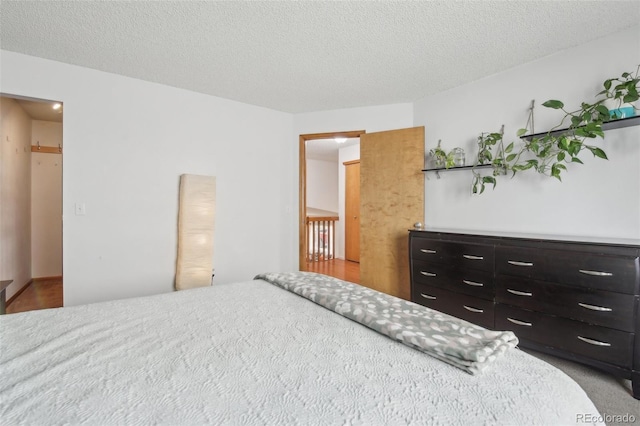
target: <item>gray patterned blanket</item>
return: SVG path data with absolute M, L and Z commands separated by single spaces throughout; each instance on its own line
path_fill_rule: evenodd
M 254 279 L 261 279 L 306 298 L 345 317 L 360 323 L 384 335 L 473 374 L 481 372 L 501 354 L 517 345 L 518 339 L 512 332 L 502 331 L 492 331 L 468 322 L 405 300 L 358 285 L 320 274 L 307 272 L 287 272 L 258 274 Z

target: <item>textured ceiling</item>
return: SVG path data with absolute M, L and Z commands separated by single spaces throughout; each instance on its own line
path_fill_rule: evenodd
M 0 45 L 3 49 L 124 75 L 292 113 L 408 102 L 448 89 L 627 28 L 640 22 L 640 1 L 250 1 L 16 1 L 0 0 Z

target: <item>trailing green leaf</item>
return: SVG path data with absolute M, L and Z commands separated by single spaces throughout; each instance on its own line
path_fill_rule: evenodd
M 504 151 L 505 153 L 509 153 L 513 150 L 514 144 L 512 141 L 505 149 Z
M 600 104 L 596 107 L 596 109 L 600 115 L 601 114 L 603 117 L 607 117 L 609 116 L 609 112 L 607 108 L 604 105 Z
M 543 106 L 554 109 L 561 109 L 565 106 L 564 105 L 561 101 L 557 100 L 548 100 L 542 104 Z
M 493 184 L 493 188 L 495 188 L 496 184 L 496 179 L 492 176 L 484 176 L 482 180 L 483 183 L 491 183 Z
M 576 127 L 580 125 L 582 122 L 583 121 L 581 117 L 579 116 L 572 116 L 571 119 L 572 127 Z M 608 113 L 608 110 L 607 111 Z
M 590 150 L 595 157 L 598 157 L 604 159 L 608 159 L 604 151 L 601 149 L 597 147 L 590 146 L 586 146 L 586 148 Z
M 569 139 L 565 136 L 561 136 L 558 142 L 559 149 L 560 148 L 566 151 L 569 147 Z
M 633 93 L 629 92 L 623 97 L 623 101 L 626 103 L 631 103 L 636 101 L 639 97 L 638 98 L 638 93 Z
M 570 143 L 568 149 L 569 154 L 573 156 L 577 155 L 580 151 L 582 148 L 582 143 L 581 141 L 577 139 L 573 139 Z

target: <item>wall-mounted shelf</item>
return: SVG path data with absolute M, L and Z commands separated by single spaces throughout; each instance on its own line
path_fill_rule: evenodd
M 456 166 L 448 168 L 443 167 L 441 168 L 430 168 L 422 169 L 423 172 L 427 172 L 434 171 L 438 172 L 441 171 L 464 170 L 466 169 L 481 168 L 492 167 L 489 163 L 484 165 L 479 165 L 475 166 L 471 165 L 465 166 Z
M 602 124 L 602 130 L 604 131 L 640 125 L 640 116 L 634 116 L 625 118 L 609 121 Z M 444 171 L 461 170 L 465 170 L 477 168 L 488 168 L 493 166 L 489 164 L 475 166 L 471 165 L 467 166 L 459 166 L 447 168 L 444 167 L 440 168 L 428 168 L 422 169 L 422 172 L 435 172 L 438 178 L 440 179 L 439 172 Z M 548 134 L 553 135 L 561 134 L 567 132 L 570 128 L 563 128 L 548 132 L 550 131 L 521 136 L 521 139 L 525 139 L 529 140 L 535 137 L 543 137 Z
M 442 171 L 465 170 L 467 170 L 477 168 L 485 168 L 492 167 L 492 165 L 488 164 L 482 164 L 484 165 L 479 165 L 473 166 L 475 165 L 461 166 L 456 166 L 448 168 L 443 167 L 441 168 L 430 168 L 422 169 L 422 172 L 435 172 L 439 180 L 440 176 L 439 173 Z
M 629 117 L 610 121 L 603 123 L 602 128 L 603 131 L 609 130 L 640 125 L 640 116 L 632 116 L 634 117 Z M 521 136 L 521 139 L 525 139 L 529 140 L 535 137 L 542 137 L 548 134 L 552 135 L 556 135 L 561 134 L 567 132 L 570 128 L 563 128 L 548 132 L 544 132 Z

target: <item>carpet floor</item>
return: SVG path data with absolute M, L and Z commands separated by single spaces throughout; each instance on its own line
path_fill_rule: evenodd
M 605 423 L 610 426 L 619 425 L 640 425 L 640 400 L 633 399 L 631 381 L 620 378 L 590 367 L 525 348 L 520 349 L 556 367 L 569 376 L 581 386 L 604 418 Z

